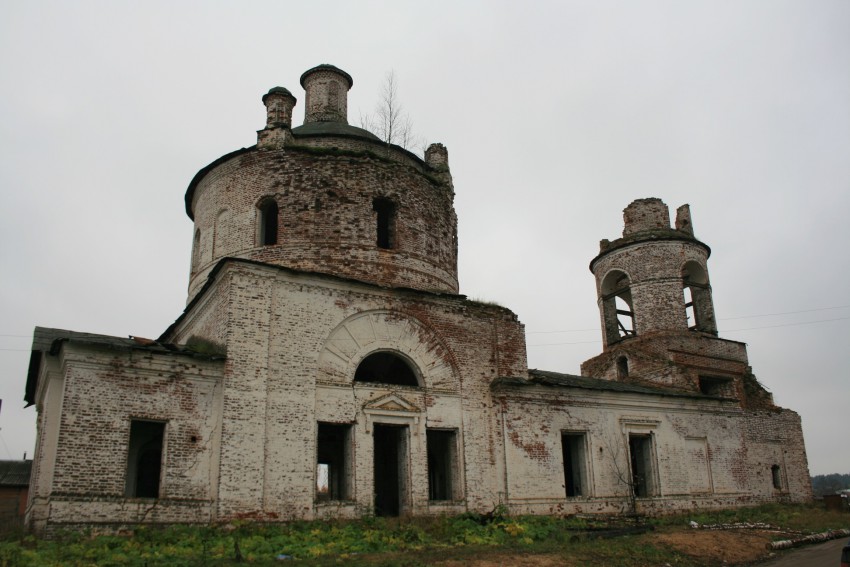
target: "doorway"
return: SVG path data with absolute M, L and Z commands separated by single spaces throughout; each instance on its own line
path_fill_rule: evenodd
M 407 426 L 375 424 L 373 433 L 374 451 L 374 478 L 375 516 L 399 516 L 404 505 L 404 496 L 407 486 Z

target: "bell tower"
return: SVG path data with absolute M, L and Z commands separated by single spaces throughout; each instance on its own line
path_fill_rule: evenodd
M 606 349 L 617 343 L 639 336 L 673 332 L 680 333 L 696 332 L 716 336 L 717 331 L 706 262 L 710 254 L 709 247 L 695 238 L 688 205 L 681 206 L 677 211 L 675 226 L 671 228 L 667 205 L 657 198 L 635 200 L 624 211 L 624 228 L 622 238 L 613 241 L 603 240 L 600 244 L 600 253 L 591 263 L 590 268 L 596 278 L 598 302 L 603 332 L 603 344 Z
M 717 328 L 707 264 L 711 249 L 695 237 L 688 204 L 679 207 L 672 227 L 667 205 L 657 197 L 635 200 L 624 209 L 624 227 L 621 239 L 601 241 L 599 254 L 589 264 L 596 281 L 604 352 L 582 363 L 582 376 L 655 385 L 712 396 L 738 399 L 744 405 L 773 405 L 770 395 L 759 386 L 752 375 L 744 343 L 719 338 Z

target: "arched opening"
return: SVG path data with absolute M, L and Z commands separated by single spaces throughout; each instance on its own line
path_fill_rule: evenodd
M 698 263 L 694 261 L 689 261 L 682 267 L 682 274 L 684 301 L 688 329 L 717 334 L 717 330 L 713 310 L 710 287 L 706 270 Z
M 396 233 L 395 229 L 396 217 L 396 206 L 392 201 L 386 198 L 380 197 L 373 200 L 373 209 L 376 214 L 376 243 L 379 248 L 386 249 L 391 249 L 396 247 Z
M 278 244 L 279 210 L 277 202 L 273 199 L 268 199 L 259 206 L 260 214 L 259 240 L 262 246 L 274 245 Z
M 636 335 L 635 317 L 632 302 L 629 276 L 620 270 L 613 270 L 606 275 L 602 282 L 600 290 L 605 331 L 606 344 L 611 344 Z
M 365 357 L 356 370 L 354 380 L 355 382 L 388 384 L 406 386 L 419 386 L 419 382 L 411 366 L 401 357 L 393 353 L 385 351 L 379 351 Z

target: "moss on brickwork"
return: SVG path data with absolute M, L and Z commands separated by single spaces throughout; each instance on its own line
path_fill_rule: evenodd
M 226 348 L 225 346 L 210 340 L 196 336 L 192 336 L 187 341 L 185 347 L 188 350 L 201 354 L 213 356 L 226 356 Z

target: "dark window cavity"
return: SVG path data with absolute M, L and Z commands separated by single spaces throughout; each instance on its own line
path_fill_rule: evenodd
M 621 379 L 629 377 L 629 364 L 627 356 L 620 356 L 617 360 L 617 377 Z
M 429 486 L 429 501 L 442 501 L 455 499 L 455 481 L 457 466 L 457 435 L 455 430 L 447 430 L 427 429 L 428 480 Z
M 773 465 L 771 468 L 772 481 L 774 489 L 780 490 L 782 489 L 781 474 L 781 469 L 779 465 Z
M 356 370 L 354 378 L 355 382 L 378 383 L 407 386 L 419 386 L 418 381 L 410 365 L 402 357 L 390 352 L 380 351 L 366 356 Z
M 654 495 L 654 467 L 652 453 L 652 437 L 649 435 L 635 435 L 633 434 L 629 436 L 629 442 L 630 460 L 632 479 L 632 488 L 636 497 L 646 497 Z
M 266 246 L 278 244 L 279 208 L 276 201 L 269 199 L 262 203 L 260 207 L 260 239 L 261 245 Z
M 373 209 L 376 213 L 377 235 L 377 247 L 384 249 L 391 249 L 395 248 L 396 244 L 395 224 L 396 210 L 395 204 L 387 198 L 376 198 L 373 202 Z
M 351 498 L 351 481 L 352 473 L 351 466 L 352 460 L 350 450 L 351 424 L 340 424 L 318 423 L 317 453 L 317 500 L 346 500 Z
M 735 397 L 734 392 L 734 384 L 732 379 L 721 377 L 698 376 L 700 393 L 710 396 L 721 397 Z
M 585 460 L 585 435 L 582 433 L 563 433 L 561 438 L 565 488 L 566 498 L 585 496 L 586 485 L 584 464 Z
M 158 498 L 162 471 L 162 460 L 165 423 L 148 421 L 139 421 L 133 420 L 130 427 L 130 440 L 128 450 L 128 460 L 125 487 L 125 495 L 129 497 L 150 498 Z

